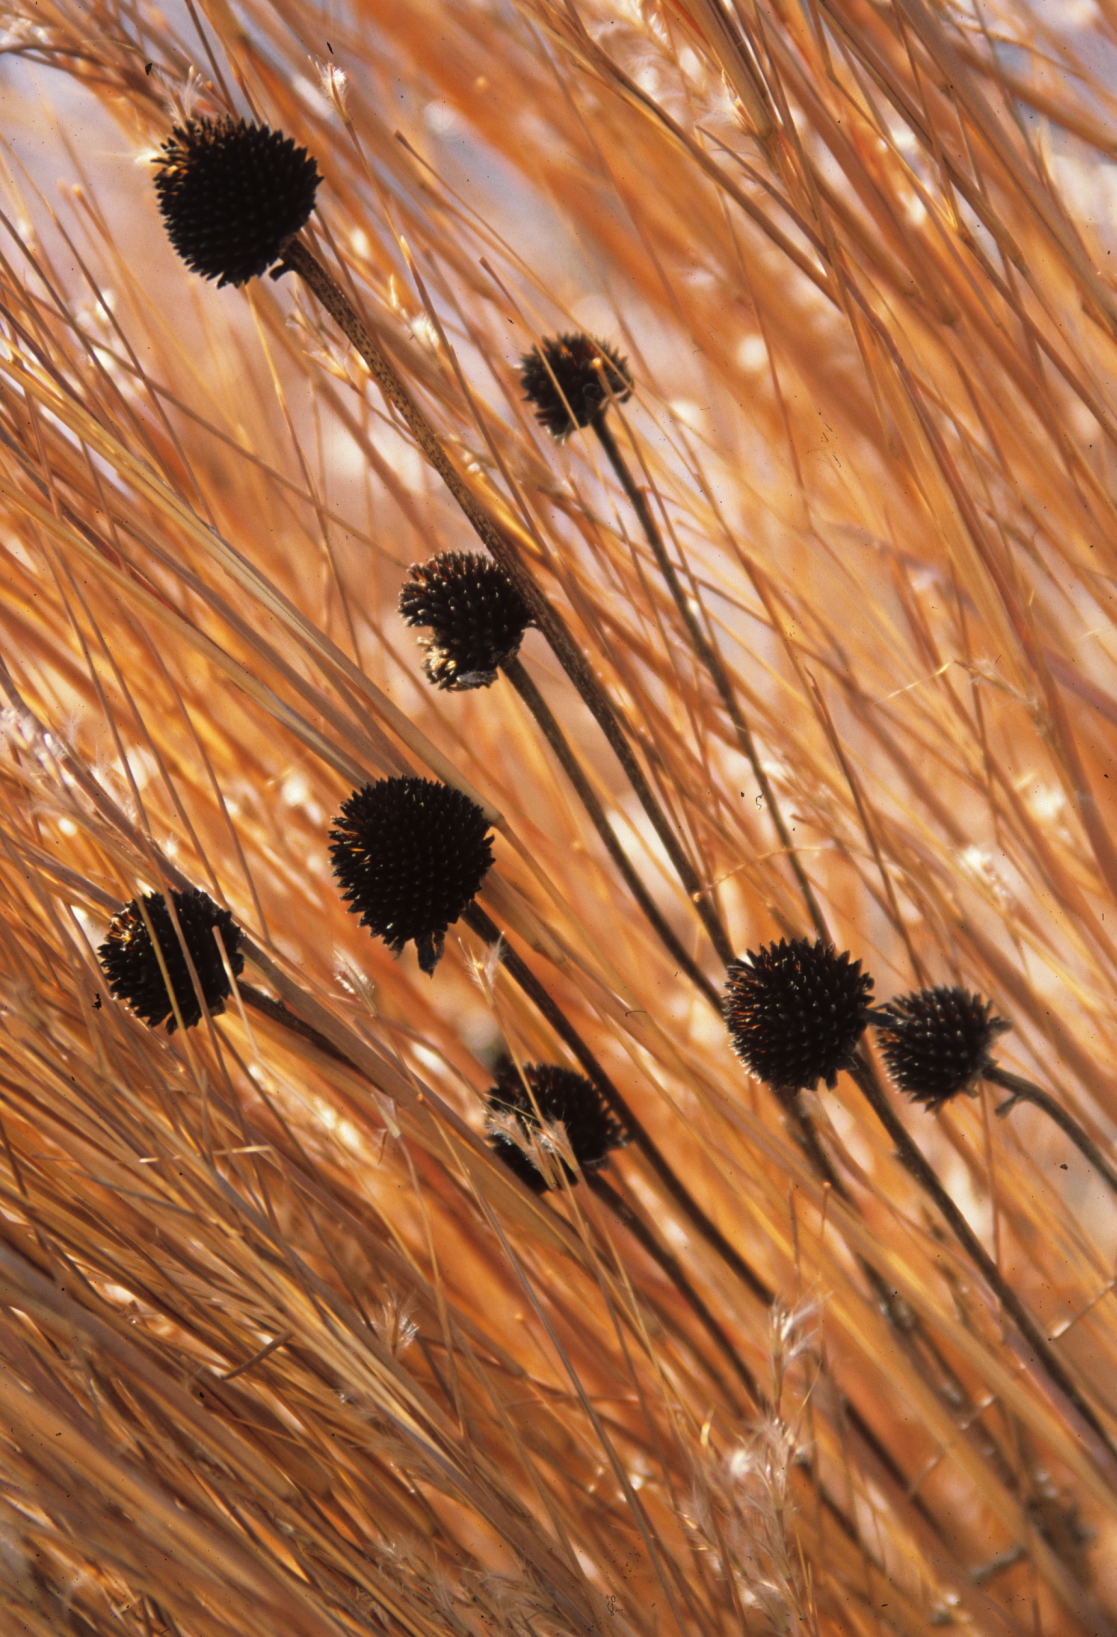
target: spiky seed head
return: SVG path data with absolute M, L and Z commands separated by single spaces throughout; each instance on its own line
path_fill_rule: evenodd
M 903 995 L 888 1002 L 876 1016 L 877 1036 L 886 1068 L 898 1091 L 934 1110 L 958 1095 L 969 1092 L 994 1064 L 991 1049 L 998 1036 L 1012 1026 L 992 1012 L 992 1002 L 959 987 L 937 986 Z
M 155 187 L 163 220 L 173 247 L 189 268 L 220 285 L 241 285 L 267 271 L 307 221 L 313 209 L 320 178 L 315 159 L 292 139 L 263 125 L 227 116 L 215 120 L 204 116 L 174 128 L 156 161 Z
M 425 639 L 424 670 L 430 681 L 440 689 L 459 690 L 486 687 L 495 681 L 499 667 L 515 657 L 532 614 L 525 600 L 501 566 L 484 554 L 446 552 L 411 567 L 398 601 L 401 615 L 409 626 L 430 628 L 431 636 Z
M 724 1001 L 724 1014 L 734 1050 L 751 1072 L 780 1092 L 814 1087 L 820 1079 L 832 1087 L 840 1071 L 851 1065 L 855 1048 L 868 1022 L 873 980 L 850 955 L 821 940 L 794 939 L 768 944 L 729 965 Z
M 571 1153 L 583 1171 L 596 1170 L 606 1162 L 610 1152 L 627 1141 L 623 1128 L 609 1109 L 597 1088 L 582 1075 L 557 1065 L 528 1064 L 519 1069 L 507 1060 L 498 1071 L 497 1083 L 489 1092 L 488 1138 L 496 1154 L 537 1194 L 546 1191 L 552 1183 L 517 1139 L 531 1140 L 552 1157 L 572 1185 L 579 1177 L 560 1156 L 550 1127 L 562 1126 Z
M 368 784 L 347 797 L 331 829 L 331 858 L 335 877 L 350 910 L 398 955 L 409 940 L 415 943 L 421 969 L 430 975 L 442 956 L 445 931 L 471 903 L 493 861 L 488 822 L 481 808 L 461 791 L 440 782 L 414 777 L 395 777 Z
M 98 949 L 98 957 L 112 995 L 125 1003 L 148 1025 L 155 1028 L 166 1018 L 168 1034 L 176 1029 L 175 1004 L 185 1028 L 196 1025 L 202 1017 L 202 999 L 211 1015 L 222 1012 L 230 990 L 229 976 L 213 933 L 219 936 L 232 974 L 240 974 L 245 960 L 238 947 L 241 933 L 232 915 L 199 889 L 174 890 L 171 895 L 178 922 L 177 930 L 163 893 L 153 893 L 129 902 L 113 917 L 106 939 Z M 170 981 L 170 991 L 161 969 L 156 944 Z M 198 982 L 196 987 L 183 946 L 188 952 Z
M 537 420 L 560 442 L 580 428 L 590 425 L 606 408 L 611 400 L 624 403 L 631 395 L 634 386 L 626 361 L 613 348 L 584 334 L 574 333 L 545 339 L 521 358 L 521 383 L 526 400 L 533 405 Z

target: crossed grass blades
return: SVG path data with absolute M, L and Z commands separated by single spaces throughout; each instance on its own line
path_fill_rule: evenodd
M 1115 322 L 1098 174 L 1113 144 L 1095 24 L 1005 5 L 975 27 L 939 6 L 729 14 L 685 1 L 644 13 L 520 3 L 494 24 L 474 7 L 323 17 L 315 7 L 235 7 L 183 34 L 119 8 L 56 7 L 7 22 L 0 496 L 3 552 L 3 1312 L 5 1616 L 32 1633 L 412 1632 L 1106 1630 L 1113 1620 L 1111 1145 L 1114 680 L 1107 645 Z M 430 976 L 347 913 L 329 864 L 330 817 L 366 785 L 415 777 L 462 791 L 485 815 L 496 858 Z M 246 114 L 294 155 L 293 205 L 223 288 L 190 276 L 163 244 L 150 183 L 173 130 Z M 719 1010 L 731 962 L 800 941 L 845 955 L 876 980 L 867 1026 L 833 1085 L 772 1089 L 734 1061 Z M 176 987 L 169 940 L 155 1003 L 199 997 L 210 1017 L 172 1033 L 109 1001 L 96 953 L 121 908 L 198 890 L 234 917 L 242 969 L 209 938 L 233 995 Z M 499 566 L 531 615 L 488 688 L 432 687 L 396 604 L 411 565 L 476 553 Z M 507 1115 L 552 1182 L 540 1193 L 489 1144 L 501 1055 L 583 1077 L 592 1108 L 630 1140 L 586 1168 L 563 1120 Z M 575 337 L 624 365 L 582 426 L 544 425 L 523 396 L 522 359 Z

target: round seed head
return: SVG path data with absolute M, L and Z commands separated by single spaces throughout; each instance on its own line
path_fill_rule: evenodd
M 525 1064 L 521 1072 L 509 1061 L 499 1068 L 497 1084 L 489 1090 L 488 1138 L 496 1154 L 534 1191 L 541 1194 L 551 1186 L 550 1180 L 526 1151 L 523 1142 L 531 1140 L 555 1160 L 570 1184 L 576 1183 L 579 1177 L 561 1157 L 552 1127 L 561 1126 L 571 1153 L 583 1171 L 595 1170 L 605 1163 L 611 1150 L 624 1144 L 626 1135 L 595 1086 L 585 1077 L 557 1065 Z
M 509 577 L 495 561 L 480 553 L 441 553 L 423 564 L 412 565 L 399 597 L 400 612 L 408 626 L 429 628 L 432 634 L 424 640 L 426 676 L 438 688 L 458 690 L 486 687 L 496 680 L 498 668 L 516 656 L 526 627 L 532 623 L 531 610 Z
M 960 987 L 937 987 L 921 990 L 893 999 L 878 1013 L 877 1036 L 888 1073 L 900 1092 L 934 1110 L 957 1095 L 970 1091 L 994 1064 L 991 1049 L 998 1036 L 1012 1026 L 992 1012 L 991 1002 Z
M 855 1049 L 868 1021 L 873 980 L 861 970 L 860 962 L 820 940 L 795 939 L 769 944 L 730 964 L 724 998 L 724 1014 L 734 1050 L 750 1071 L 779 1092 L 814 1087 L 820 1079 L 832 1087 L 840 1071 L 850 1066 Z
M 199 118 L 174 128 L 157 161 L 155 184 L 160 211 L 173 247 L 190 269 L 221 284 L 241 285 L 267 271 L 310 217 L 320 177 L 315 160 L 292 139 L 265 126 L 227 116 L 219 119 Z
M 613 400 L 624 403 L 631 395 L 633 387 L 627 362 L 611 347 L 584 334 L 571 334 L 543 340 L 521 359 L 521 382 L 526 400 L 533 405 L 537 420 L 560 442 L 578 429 L 591 424 Z
M 409 776 L 381 780 L 355 791 L 345 800 L 332 827 L 330 852 L 335 877 L 350 910 L 398 955 L 409 940 L 415 943 L 421 969 L 432 974 L 442 955 L 445 931 L 471 903 L 493 861 L 488 824 L 482 809 L 461 791 L 439 782 Z
M 213 933 L 217 932 L 231 971 L 239 975 L 245 961 L 238 948 L 241 932 L 229 911 L 216 904 L 205 892 L 194 888 L 171 893 L 178 922 L 177 930 L 164 895 L 157 892 L 129 902 L 114 917 L 97 955 L 112 995 L 125 1003 L 152 1028 L 165 1020 L 168 1034 L 176 1029 L 175 1005 L 185 1027 L 195 1026 L 203 1016 L 200 996 L 211 1015 L 222 1012 L 230 990 L 229 978 Z M 158 959 L 160 953 L 170 982 L 170 992 Z M 193 976 L 183 946 L 194 968 Z

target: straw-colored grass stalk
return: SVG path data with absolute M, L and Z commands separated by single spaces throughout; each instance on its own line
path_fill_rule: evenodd
M 1117 1314 L 1112 1146 L 1117 1123 L 1117 666 L 1113 637 L 1117 407 L 1115 10 L 1109 2 L 866 0 L 207 1 L 186 7 L 17 0 L 4 13 L 0 339 L 0 1630 L 24 1637 L 435 1637 L 784 1633 L 1105 1633 L 1117 1618 Z M 389 776 L 446 782 L 484 809 L 496 859 L 429 975 L 349 914 L 331 872 L 329 826 L 352 791 Z M 324 181 L 282 276 L 217 289 L 174 257 L 157 212 L 154 163 L 174 126 L 235 114 L 288 134 L 316 160 Z M 123 904 L 200 887 L 242 930 L 197 1028 L 151 1028 L 110 993 L 96 953 Z M 534 621 L 489 688 L 435 690 L 396 604 L 411 563 L 482 550 L 502 561 Z M 803 1025 L 787 1056 L 743 958 L 785 938 L 860 961 L 851 1044 Z M 522 398 L 519 358 L 546 339 L 589 334 L 619 360 L 585 426 L 556 442 Z M 912 1102 L 882 1072 L 890 1028 L 953 1017 L 960 1069 L 916 1063 Z M 589 1077 L 588 1135 L 545 1118 L 551 1078 L 513 1075 L 503 1058 Z M 735 1057 L 718 1004 L 730 968 L 748 1033 Z M 958 994 L 879 1009 L 931 986 Z

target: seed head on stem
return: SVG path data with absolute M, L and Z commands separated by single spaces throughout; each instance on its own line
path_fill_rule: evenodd
M 239 286 L 268 271 L 282 256 L 285 247 L 309 220 L 321 178 L 314 158 L 291 138 L 264 125 L 228 116 L 219 119 L 197 118 L 175 127 L 158 157 L 155 184 L 160 209 L 172 246 L 190 269 L 219 284 Z
M 991 1002 L 957 987 L 936 986 L 896 997 L 875 1015 L 877 1036 L 888 1073 L 896 1087 L 909 1098 L 933 1110 L 960 1095 L 971 1091 L 993 1066 L 991 1049 L 998 1036 L 1012 1026 L 993 1013 Z
M 538 421 L 558 442 L 598 420 L 611 401 L 625 402 L 634 390 L 627 362 L 609 345 L 578 332 L 544 339 L 521 359 L 521 382 L 526 400 L 532 404 Z
M 440 782 L 421 778 L 401 777 L 381 780 L 353 792 L 343 804 L 331 830 L 331 856 L 335 877 L 350 908 L 397 956 L 409 940 L 415 943 L 421 969 L 431 975 L 441 958 L 446 930 L 471 904 L 493 862 L 488 822 L 482 809 L 462 792 Z
M 781 1093 L 814 1087 L 820 1079 L 832 1088 L 840 1071 L 851 1066 L 856 1046 L 869 1020 L 873 980 L 850 955 L 823 941 L 799 938 L 766 945 L 729 965 L 723 1009 L 733 1048 L 749 1070 Z
M 497 563 L 481 553 L 444 552 L 422 564 L 413 564 L 399 597 L 400 613 L 408 625 L 431 630 L 425 641 L 424 671 L 437 688 L 459 691 L 489 686 L 495 681 L 499 669 L 516 657 L 526 628 L 532 623 L 532 613 L 516 586 Z

